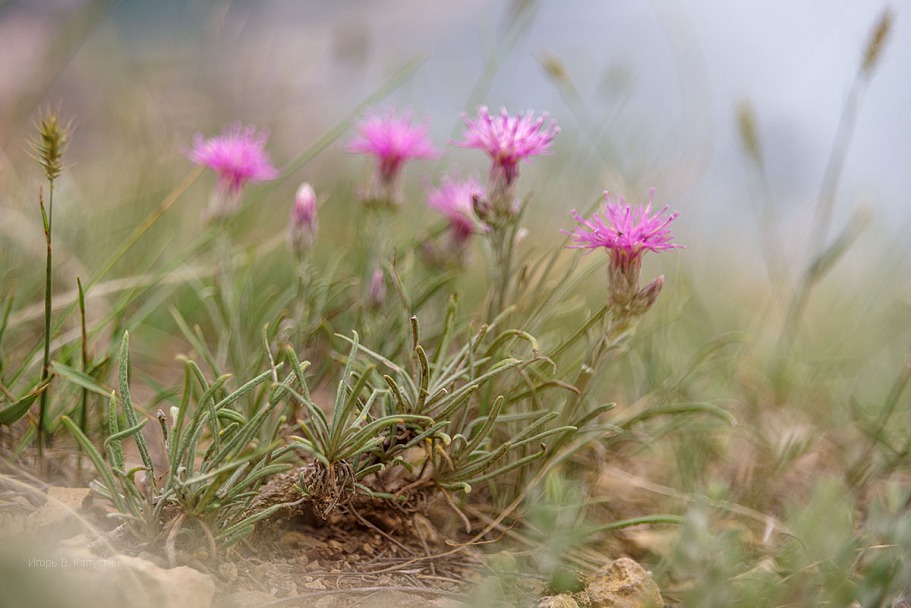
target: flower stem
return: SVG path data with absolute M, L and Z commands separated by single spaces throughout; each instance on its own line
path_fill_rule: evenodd
M 294 333 L 295 337 L 294 344 L 295 348 L 300 349 L 303 347 L 308 338 L 307 331 L 309 329 L 310 313 L 309 299 L 311 268 L 309 252 L 301 256 L 299 263 L 298 271 L 297 292 L 295 298 L 295 328 Z
M 491 250 L 489 258 L 489 272 L 491 291 L 488 313 L 488 319 L 491 320 L 501 313 L 505 307 L 513 272 L 513 255 L 517 223 L 511 222 L 504 225 L 493 227 L 489 235 L 489 243 Z
M 641 315 L 635 314 L 620 306 L 608 305 L 591 319 L 591 324 L 597 324 L 599 316 L 601 323 L 601 334 L 589 348 L 585 355 L 579 372 L 574 383 L 579 390 L 579 394 L 569 397 L 563 410 L 560 420 L 560 424 L 574 424 L 578 418 L 577 413 L 578 408 L 582 404 L 592 378 L 600 377 L 606 364 L 612 355 L 625 345 L 635 332 Z
M 219 354 L 224 356 L 223 362 L 230 366 L 231 372 L 239 376 L 244 373 L 245 347 L 240 325 L 240 314 L 242 293 L 238 291 L 234 262 L 234 248 L 227 221 L 220 221 L 215 226 L 216 233 L 214 245 L 216 263 L 215 280 L 215 292 L 217 305 L 222 317 L 223 340 L 219 346 Z

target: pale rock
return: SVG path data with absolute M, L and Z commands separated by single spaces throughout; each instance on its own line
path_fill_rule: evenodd
M 90 488 L 71 488 L 51 486 L 48 490 L 47 498 L 44 504 L 38 509 L 29 514 L 27 521 L 27 527 L 30 532 L 60 534 L 79 520 L 79 514 L 85 501 L 91 493 Z
M 116 555 L 102 559 L 87 552 L 81 556 L 72 552 L 66 573 L 73 579 L 72 592 L 78 605 L 82 595 L 101 605 L 119 605 L 137 608 L 211 608 L 215 587 L 212 577 L 185 566 L 167 569 L 137 557 L 122 555 Z
M 537 608 L 579 608 L 579 604 L 575 600 L 570 594 L 559 594 L 561 595 L 547 596 L 540 599 L 537 604 Z
M 249 590 L 245 590 L 230 594 L 221 604 L 221 608 L 254 608 L 268 603 L 275 600 L 273 596 L 261 592 Z
M 222 580 L 228 583 L 232 583 L 238 579 L 238 569 L 235 563 L 227 562 L 222 562 L 218 568 L 218 573 Z
M 450 598 L 440 597 L 435 597 L 431 594 L 423 595 L 417 592 L 411 593 L 405 593 L 398 591 L 391 590 L 372 593 L 369 597 L 369 608 L 465 608 L 466 604 Z M 364 600 L 365 594 L 352 594 L 348 596 L 342 595 L 339 598 Z
M 590 577 L 586 592 L 593 608 L 663 608 L 664 604 L 659 588 L 650 575 L 641 565 L 629 558 L 620 558 L 601 568 Z
M 127 556 L 118 557 L 124 570 L 122 578 L 133 581 L 136 587 L 143 589 L 142 596 L 146 598 L 149 604 L 161 608 L 185 608 L 191 606 L 195 608 L 207 608 L 211 606 L 215 588 L 212 577 L 185 566 L 168 569 L 164 569 L 150 562 Z

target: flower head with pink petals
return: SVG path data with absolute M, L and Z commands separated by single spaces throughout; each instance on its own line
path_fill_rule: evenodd
M 278 170 L 273 166 L 264 148 L 268 137 L 266 132 L 257 133 L 254 125 L 244 126 L 240 123 L 236 123 L 221 135 L 207 140 L 200 135 L 195 135 L 193 148 L 188 155 L 194 163 L 207 166 L 218 175 L 218 188 L 228 195 L 237 195 L 247 182 L 269 181 L 276 178 L 279 174 Z
M 612 252 L 619 251 L 629 254 L 641 254 L 644 250 L 659 251 L 682 247 L 671 242 L 672 236 L 667 226 L 678 216 L 676 212 L 664 217 L 668 206 L 652 216 L 651 209 L 654 193 L 653 189 L 650 193 L 649 204 L 645 207 L 629 205 L 623 197 L 618 195 L 612 200 L 610 193 L 605 192 L 606 206 L 602 212 L 594 214 L 590 220 L 583 219 L 575 210 L 571 211 L 580 225 L 570 234 L 575 241 L 569 248 L 593 248 L 604 247 Z
M 532 156 L 550 154 L 550 144 L 559 130 L 554 119 L 545 125 L 548 117 L 546 113 L 536 118 L 532 111 L 525 113 L 521 112 L 515 117 L 509 116 L 505 108 L 501 108 L 500 115 L 492 117 L 486 106 L 479 106 L 477 120 L 471 121 L 466 115 L 462 115 L 467 127 L 464 136 L 464 141 L 453 142 L 458 146 L 483 150 L 492 158 L 491 177 L 495 179 L 501 179 L 507 187 L 518 177 L 518 163 Z
M 347 151 L 372 155 L 377 158 L 379 179 L 386 185 L 393 183 L 405 162 L 415 159 L 432 159 L 440 155 L 428 139 L 426 126 L 413 124 L 411 115 L 396 116 L 392 111 L 384 115 L 374 114 L 366 117 L 357 125 L 358 135 L 347 147 Z
M 473 178 L 461 181 L 452 176 L 443 176 L 438 188 L 429 189 L 427 193 L 427 201 L 428 205 L 444 214 L 450 222 L 450 226 L 455 242 L 460 245 L 465 243 L 476 230 L 476 224 L 473 218 L 473 198 L 483 196 L 483 191 L 477 179 Z
M 642 256 L 647 251 L 664 251 L 683 246 L 671 242 L 672 236 L 668 227 L 677 217 L 677 212 L 666 215 L 668 206 L 653 215 L 651 210 L 654 193 L 652 188 L 648 205 L 644 207 L 631 205 L 621 196 L 615 196 L 612 201 L 610 193 L 605 193 L 606 205 L 602 212 L 596 213 L 589 219 L 582 218 L 575 210 L 571 211 L 579 224 L 574 231 L 565 233 L 570 235 L 572 242 L 566 247 L 593 249 L 604 247 L 611 257 L 609 276 L 614 301 L 627 305 L 635 305 L 644 310 L 651 306 L 663 284 L 663 276 L 640 291 L 638 287 Z

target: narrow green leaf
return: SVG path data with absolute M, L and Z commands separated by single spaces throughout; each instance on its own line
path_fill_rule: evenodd
M 106 449 L 113 468 L 120 469 L 124 469 L 124 458 L 122 448 L 120 441 L 116 440 L 109 444 L 105 441 L 105 449 Z M 117 412 L 117 404 L 115 394 L 112 390 L 109 398 L 108 411 L 108 432 L 109 436 L 116 436 L 119 432 L 119 426 Z
M 481 428 L 474 433 L 470 443 L 466 446 L 465 451 L 469 454 L 477 449 L 481 442 L 486 438 L 504 405 L 505 399 L 502 395 L 497 397 L 490 412 L 487 416 Z
M 542 449 L 532 454 L 526 456 L 493 471 L 487 473 L 478 477 L 471 478 L 468 483 L 472 485 L 476 485 L 502 476 L 511 471 L 523 467 L 532 462 L 541 458 L 546 454 L 546 450 Z
M 123 401 L 123 405 L 127 420 L 130 427 L 135 427 L 139 422 L 131 397 L 129 385 L 129 333 L 124 331 L 120 352 L 120 371 L 119 375 L 120 385 L 120 390 Z M 134 436 L 137 447 L 144 465 L 150 474 L 149 476 L 154 485 L 154 476 L 153 463 L 144 438 L 141 433 Z
M 414 349 L 418 359 L 418 398 L 415 407 L 414 413 L 423 414 L 423 407 L 429 394 L 428 389 L 430 373 L 429 363 L 425 352 L 422 346 L 419 345 Z
M 736 420 L 732 414 L 727 410 L 713 404 L 704 402 L 698 402 L 694 403 L 686 403 L 660 407 L 650 408 L 622 422 L 618 422 L 616 426 L 627 429 L 636 424 L 655 417 L 694 414 L 710 414 L 723 420 L 730 426 L 736 426 Z
M 34 402 L 49 385 L 44 383 L 25 396 L 1 409 L 0 410 L 0 425 L 11 425 L 25 416 Z
M 398 385 L 392 377 L 388 375 L 384 375 L 383 377 L 387 384 L 390 388 L 395 398 L 395 400 L 399 407 L 397 413 L 406 413 L 412 410 L 411 405 L 403 396 Z
M 437 346 L 436 352 L 434 353 L 432 369 L 439 371 L 449 345 L 449 341 L 452 334 L 455 322 L 455 317 L 457 309 L 458 297 L 456 293 L 450 295 L 447 307 L 447 311 L 443 326 Z
M 105 450 L 107 450 L 108 446 L 111 442 L 119 442 L 136 434 L 139 433 L 148 421 L 147 420 L 143 420 L 133 427 L 128 428 L 109 436 L 104 443 Z
M 587 526 L 583 529 L 589 534 L 594 534 L 600 532 L 625 528 L 642 525 L 652 525 L 661 524 L 682 525 L 684 522 L 684 518 L 676 515 L 663 514 L 659 515 L 646 516 L 622 520 L 600 525 L 592 526 Z
M 117 489 L 115 481 L 110 471 L 99 452 L 95 448 L 90 441 L 73 421 L 64 415 L 61 418 L 62 423 L 73 435 L 80 447 L 92 462 L 101 478 L 110 498 L 114 503 L 117 509 L 123 513 L 127 513 L 127 507 Z
M 262 373 L 240 387 L 215 405 L 215 409 L 218 410 L 234 403 L 264 382 L 270 379 L 272 374 L 271 370 Z
M 88 374 L 82 371 L 69 366 L 58 361 L 54 361 L 51 367 L 54 374 L 79 387 L 106 398 L 110 397 L 112 389 L 100 382 L 95 378 Z
M 337 387 L 335 402 L 333 407 L 332 418 L 330 429 L 330 446 L 335 446 L 338 436 L 342 428 L 342 412 L 348 393 L 348 388 L 358 350 L 359 340 L 357 332 L 353 331 L 353 337 L 352 346 L 347 359 L 342 377 Z

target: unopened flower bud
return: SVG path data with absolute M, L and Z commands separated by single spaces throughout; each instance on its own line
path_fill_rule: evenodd
M 644 310 L 650 309 L 654 304 L 661 291 L 664 284 L 664 276 L 660 275 L 640 291 L 638 295 L 639 301 Z
M 522 227 L 517 230 L 515 234 L 514 241 L 514 246 L 517 247 L 526 239 L 529 233 L 528 229 Z
M 491 211 L 491 205 L 485 198 L 475 193 L 472 197 L 472 208 L 475 214 L 481 221 L 485 222 L 489 219 Z
M 316 238 L 318 227 L 316 208 L 316 197 L 312 187 L 309 183 L 303 182 L 297 191 L 289 223 L 289 236 L 292 249 L 297 256 L 301 257 L 312 248 Z
M 368 294 L 367 305 L 370 310 L 377 310 L 384 304 L 386 297 L 386 286 L 384 274 L 382 270 L 378 269 L 374 271 L 371 281 Z

